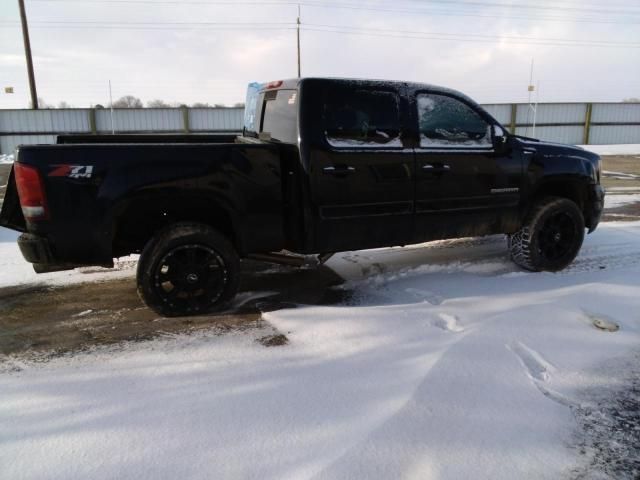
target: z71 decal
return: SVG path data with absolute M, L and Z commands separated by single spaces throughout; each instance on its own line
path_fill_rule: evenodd
M 65 165 L 53 165 L 54 169 L 47 175 L 50 177 L 66 177 L 75 179 L 86 178 L 91 178 L 93 171 L 93 166 Z

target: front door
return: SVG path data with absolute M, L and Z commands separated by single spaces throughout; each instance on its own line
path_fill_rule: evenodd
M 324 94 L 324 132 L 323 145 L 311 150 L 310 156 L 312 204 L 317 208 L 316 223 L 316 248 L 321 251 L 336 251 L 405 244 L 411 241 L 414 200 L 414 157 L 412 148 L 404 146 L 402 137 L 401 96 L 397 89 L 371 86 L 353 87 L 336 86 L 327 88 Z
M 471 104 L 453 96 L 426 92 L 418 92 L 414 102 L 415 117 L 418 122 L 419 142 L 415 149 L 416 167 L 416 241 L 481 235 L 506 231 L 517 216 L 517 212 L 522 178 L 522 163 L 519 155 L 514 154 L 506 148 L 494 148 L 493 129 L 491 121 Z

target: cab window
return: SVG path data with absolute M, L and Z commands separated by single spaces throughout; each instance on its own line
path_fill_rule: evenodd
M 418 94 L 417 99 L 420 139 L 420 147 L 455 148 L 488 148 L 492 147 L 490 125 L 475 111 L 471 107 L 459 100 L 445 95 L 433 94 Z
M 273 90 L 265 93 L 264 98 L 264 105 L 262 113 L 260 133 L 267 135 L 270 140 L 286 143 L 297 144 L 297 94 L 296 90 Z
M 395 93 L 384 91 L 364 90 L 330 89 L 327 93 L 324 106 L 325 130 L 326 139 L 331 146 L 338 147 L 402 147 L 400 136 L 399 101 Z

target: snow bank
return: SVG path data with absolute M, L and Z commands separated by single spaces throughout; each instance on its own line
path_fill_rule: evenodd
M 287 346 L 267 348 L 254 341 L 265 331 L 182 336 L 51 360 L 45 364 L 29 364 L 14 360 L 0 377 L 0 463 L 6 478 L 138 478 L 142 479 L 205 478 L 280 479 L 393 478 L 450 479 L 564 478 L 588 459 L 572 447 L 575 410 L 590 404 L 582 393 L 591 386 L 616 382 L 615 373 L 594 373 L 606 360 L 627 355 L 640 345 L 640 223 L 606 223 L 590 236 L 574 266 L 559 274 L 521 272 L 508 260 L 503 237 L 436 242 L 419 246 L 339 254 L 328 264 L 345 277 L 354 297 L 349 306 L 313 306 L 267 313 L 263 318 L 290 339 Z M 593 318 L 607 318 L 621 326 L 614 334 L 593 327 Z
M 9 154 L 0 154 L 0 164 L 9 164 L 13 163 L 14 159 L 14 155 L 13 154 L 7 155 Z
M 636 203 L 640 203 L 640 194 L 611 194 L 609 191 L 605 198 L 605 208 L 615 208 L 630 204 Z
M 596 153 L 600 155 L 640 155 L 640 144 L 622 144 L 618 145 L 578 145 L 581 147 L 592 152 Z

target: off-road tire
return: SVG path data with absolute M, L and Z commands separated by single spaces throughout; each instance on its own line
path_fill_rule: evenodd
M 137 290 L 140 297 L 147 306 L 159 314 L 167 317 L 197 315 L 223 309 L 235 295 L 238 288 L 240 268 L 239 257 L 230 241 L 223 235 L 211 227 L 203 224 L 182 222 L 174 224 L 162 230 L 151 239 L 142 251 L 137 268 Z
M 545 197 L 533 206 L 519 231 L 509 236 L 509 246 L 511 258 L 514 262 L 523 268 L 532 271 L 559 271 L 571 264 L 579 252 L 583 242 L 585 233 L 585 226 L 583 214 L 577 205 L 569 199 L 557 197 Z M 555 223 L 561 226 L 554 230 Z

